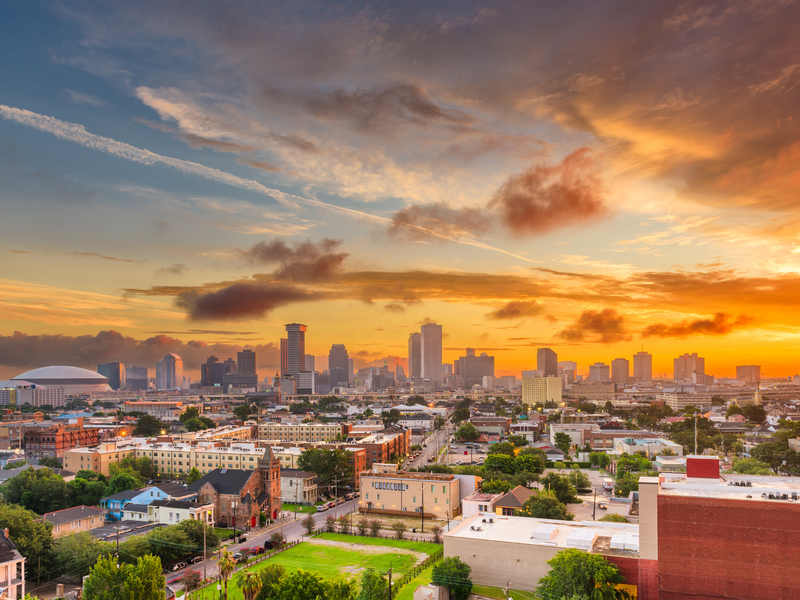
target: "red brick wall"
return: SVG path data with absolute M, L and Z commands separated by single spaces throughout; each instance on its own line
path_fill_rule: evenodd
M 797 600 L 800 596 L 800 577 L 796 577 L 800 544 L 800 505 L 783 501 L 778 502 L 658 495 L 659 600 Z
M 719 477 L 719 460 L 715 458 L 692 458 L 690 457 L 686 459 L 687 463 L 687 477 L 718 479 Z

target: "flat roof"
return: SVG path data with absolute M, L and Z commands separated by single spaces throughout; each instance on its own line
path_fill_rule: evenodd
M 709 479 L 692 477 L 688 477 L 684 474 L 662 474 L 663 480 L 661 484 L 659 494 L 665 496 L 674 496 L 718 498 L 754 501 L 800 503 L 800 477 L 774 476 L 731 474 L 726 473 L 717 478 Z M 769 494 L 780 494 L 781 498 L 769 498 Z M 796 494 L 796 499 L 792 500 L 792 493 Z M 783 499 L 785 493 L 787 498 Z
M 444 537 L 508 543 L 533 546 L 547 546 L 561 548 L 577 548 L 594 553 L 639 558 L 639 524 L 612 523 L 589 521 L 566 521 L 509 516 L 499 516 L 493 513 L 477 513 L 446 533 Z
M 373 477 L 377 478 L 398 479 L 433 480 L 431 481 L 451 481 L 457 478 L 452 474 L 422 473 L 415 472 L 413 473 L 406 472 L 384 473 L 380 473 L 364 472 L 361 479 Z

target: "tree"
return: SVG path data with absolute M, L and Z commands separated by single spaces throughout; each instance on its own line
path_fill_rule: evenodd
M 136 489 L 142 486 L 144 482 L 143 478 L 132 472 L 128 471 L 122 471 L 124 472 L 119 472 L 110 479 L 107 490 L 107 495 L 112 495 L 124 491 Z
M 418 405 L 427 406 L 427 403 L 422 395 L 412 395 L 407 399 L 406 404 L 408 406 Z
M 138 558 L 135 565 L 123 563 L 118 566 L 115 558 L 108 556 L 99 559 L 84 583 L 83 600 L 163 600 L 166 580 L 162 572 L 161 562 L 157 557 L 147 556 Z
M 726 413 L 726 418 L 736 414 L 744 415 L 742 410 L 740 406 L 735 405 L 731 405 L 728 409 Z
M 169 431 L 169 425 L 150 415 L 144 415 L 138 418 L 138 421 L 133 433 L 134 436 L 151 437 L 158 436 L 162 431 Z
M 392 526 L 392 528 L 395 533 L 395 535 L 398 540 L 402 540 L 404 535 L 407 530 L 405 524 L 401 521 L 396 521 Z
M 539 580 L 537 592 L 542 597 L 574 598 L 592 600 L 616 600 L 630 597 L 627 591 L 615 589 L 617 585 L 626 581 L 617 566 L 610 563 L 601 555 L 589 553 L 573 548 L 560 551 L 546 563 L 551 567 L 547 575 Z
M 192 467 L 188 472 L 186 476 L 186 483 L 189 484 L 193 483 L 198 480 L 202 478 L 202 474 L 196 467 Z
M 220 541 L 219 537 L 213 527 L 209 527 L 204 521 L 197 519 L 186 519 L 173 526 L 181 531 L 187 536 L 189 545 L 202 550 L 205 538 L 206 549 L 214 549 L 219 545 Z
M 438 525 L 434 525 L 430 528 L 433 535 L 432 541 L 436 544 L 440 544 L 441 542 L 442 527 Z
M 543 490 L 549 490 L 557 497 L 559 501 L 565 504 L 577 502 L 576 489 L 572 484 L 569 477 L 563 476 L 553 472 L 549 472 L 545 477 L 539 480 Z
M 400 420 L 401 416 L 400 412 L 396 409 L 392 408 L 387 412 L 383 413 L 383 423 L 385 427 L 388 427 L 395 424 Z
M 285 536 L 278 530 L 273 532 L 270 536 L 270 540 L 274 545 L 275 547 L 280 548 L 284 545 L 286 540 Z
M 349 513 L 342 514 L 337 520 L 338 527 L 339 529 L 339 533 L 343 534 L 347 534 L 350 532 L 351 518 Z
M 514 473 L 516 469 L 516 463 L 514 458 L 506 454 L 491 454 L 486 457 L 483 467 L 486 471 L 500 472 L 510 474 Z
M 349 466 L 347 452 L 343 450 L 331 450 L 325 449 L 311 448 L 304 451 L 298 459 L 298 469 L 311 472 L 318 476 L 322 484 L 330 486 L 334 479 L 338 479 L 340 484 L 348 481 L 352 481 L 353 475 L 352 470 Z
M 514 487 L 510 482 L 499 479 L 492 479 L 488 480 L 484 480 L 481 484 L 481 491 L 490 494 L 503 494 L 508 492 Z
M 360 581 L 360 590 L 355 600 L 373 600 L 385 597 L 389 587 L 387 579 L 380 573 L 369 567 L 362 573 Z
M 49 468 L 37 469 L 27 468 L 0 488 L 6 501 L 13 504 L 18 504 L 37 513 L 41 514 L 67 508 L 67 487 L 62 476 L 54 474 Z
M 69 506 L 78 506 L 82 505 L 93 506 L 98 505 L 100 501 L 106 494 L 107 485 L 100 481 L 89 481 L 77 477 L 66 483 Z
M 382 525 L 381 521 L 377 520 L 370 520 L 369 525 L 370 533 L 372 537 L 377 537 Z
M 51 549 L 53 545 L 52 523 L 41 521 L 39 515 L 20 506 L 13 504 L 0 503 L 0 529 L 8 528 L 10 538 L 17 547 L 18 551 L 26 558 L 28 567 L 27 571 L 31 576 L 35 571 L 38 576 L 39 564 L 41 564 L 42 573 L 49 573 L 51 557 Z
M 276 597 L 280 589 L 281 583 L 285 575 L 285 566 L 278 564 L 269 564 L 258 572 L 261 579 L 262 587 L 255 600 L 271 600 Z
M 224 589 L 224 598 L 228 599 L 227 589 L 228 585 L 228 581 L 234 569 L 236 564 L 231 553 L 225 548 L 221 553 L 218 563 L 218 568 L 219 576 L 222 581 Z
M 123 458 L 117 462 L 109 464 L 109 473 L 111 477 L 120 472 L 129 472 L 139 478 L 143 481 L 151 478 L 156 474 L 150 459 L 146 457 L 136 458 L 131 454 Z
M 556 447 L 564 453 L 568 453 L 571 447 L 572 443 L 572 438 L 567 434 L 563 432 L 557 432 L 554 437 L 553 441 Z
M 328 515 L 325 520 L 325 528 L 327 533 L 334 533 L 335 529 L 336 521 L 334 515 Z
M 208 428 L 199 418 L 193 418 L 195 419 L 190 419 L 184 422 L 184 425 L 189 432 L 194 432 L 204 430 Z
M 245 421 L 249 419 L 251 414 L 252 414 L 252 410 L 251 405 L 247 404 L 243 404 L 235 407 L 233 411 L 234 413 L 240 420 Z
M 112 553 L 112 544 L 97 541 L 88 531 L 84 531 L 59 537 L 54 540 L 52 551 L 53 563 L 69 571 L 71 575 L 79 578 L 87 575 L 100 556 Z
M 514 457 L 516 448 L 512 443 L 508 442 L 498 442 L 490 445 L 488 451 L 488 455 L 497 454 L 505 454 Z
M 173 562 L 186 556 L 191 550 L 191 548 L 199 548 L 190 543 L 189 537 L 185 531 L 176 527 L 165 527 L 154 529 L 147 533 L 145 537 L 150 549 L 150 553 L 158 557 L 165 563 Z M 202 542 L 198 547 L 202 549 Z
M 598 521 L 609 522 L 629 523 L 628 519 L 622 515 L 614 513 L 607 513 Z
M 255 600 L 259 593 L 263 585 L 260 575 L 254 571 L 245 571 L 238 574 L 237 583 L 243 594 L 245 600 Z
M 528 454 L 521 454 L 515 458 L 515 468 L 516 472 L 521 472 L 542 473 L 545 469 L 546 463 L 542 457 L 538 455 Z
M 471 567 L 462 561 L 457 557 L 449 557 L 437 563 L 433 568 L 431 577 L 431 581 L 436 585 L 442 586 L 447 589 L 454 600 L 467 600 L 472 590 L 472 582 L 470 578 Z
M 785 451 L 778 442 L 768 442 L 757 445 L 751 452 L 751 456 L 761 462 L 767 464 L 777 474 L 785 458 Z
M 279 593 L 276 597 L 277 600 L 315 600 L 327 598 L 328 586 L 321 576 L 302 570 L 298 570 L 285 576 L 282 580 Z
M 460 440 L 465 441 L 475 441 L 479 439 L 481 434 L 473 424 L 468 422 L 461 424 L 455 432 L 455 437 Z
M 315 521 L 312 515 L 308 514 L 301 522 L 301 523 L 305 530 L 307 535 L 310 536 L 314 533 Z
M 762 405 L 749 405 L 742 408 L 742 413 L 750 422 L 758 424 L 763 424 L 766 420 L 766 412 Z
M 568 512 L 565 504 L 558 499 L 554 493 L 547 490 L 542 490 L 528 498 L 523 507 L 515 512 L 516 516 L 546 519 L 567 520 L 574 520 L 573 515 Z
M 628 472 L 618 476 L 616 481 L 615 492 L 617 496 L 628 497 L 631 491 L 638 491 L 639 481 L 640 477 L 658 477 L 658 471 L 643 471 L 641 472 Z
M 742 458 L 733 461 L 733 471 L 740 474 L 759 475 L 770 475 L 770 466 L 766 463 L 762 462 L 755 458 Z
M 182 582 L 183 582 L 185 591 L 190 593 L 195 590 L 199 588 L 203 580 L 202 574 L 198 571 L 190 570 L 186 570 L 183 577 Z
M 434 430 L 438 430 L 445 426 L 446 422 L 445 418 L 440 415 L 436 415 L 434 419 Z
M 179 417 L 179 419 L 183 424 L 190 420 L 198 418 L 200 415 L 200 411 L 198 407 L 194 406 L 188 406 L 184 411 Z
M 468 408 L 464 407 L 465 408 L 456 408 L 451 415 L 450 419 L 453 423 L 457 424 L 468 420 L 471 416 L 470 412 Z
M 528 441 L 526 437 L 521 435 L 512 435 L 507 437 L 507 441 L 511 443 L 515 446 L 519 448 L 528 445 Z
M 60 469 L 63 468 L 63 464 L 61 460 L 56 457 L 48 456 L 44 456 L 39 459 L 39 465 L 50 468 L 56 468 Z

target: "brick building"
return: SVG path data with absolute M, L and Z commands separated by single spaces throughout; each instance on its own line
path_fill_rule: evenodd
M 92 446 L 97 446 L 99 439 L 99 433 L 97 429 L 87 429 L 83 427 L 83 419 L 78 417 L 78 423 L 74 425 L 62 425 L 44 428 L 28 429 L 24 431 L 24 441 L 26 453 L 31 456 L 63 456 L 64 452 L 74 448 Z
M 197 493 L 199 503 L 204 504 L 214 504 L 214 513 L 218 522 L 224 526 L 257 527 L 259 523 L 259 516 L 263 511 L 270 518 L 277 519 L 281 506 L 281 483 L 279 462 L 269 449 L 268 454 L 259 460 L 257 470 L 231 469 L 216 469 L 188 486 L 187 490 Z

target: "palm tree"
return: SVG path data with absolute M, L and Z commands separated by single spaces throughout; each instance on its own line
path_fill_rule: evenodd
M 227 550 L 222 550 L 218 563 L 219 575 L 222 581 L 224 588 L 224 593 L 223 598 L 227 600 L 228 597 L 227 592 L 228 579 L 229 579 L 234 569 L 236 563 L 233 558 L 232 554 Z
M 238 581 L 237 582 L 242 591 L 244 596 L 244 600 L 255 600 L 262 587 L 262 581 L 260 576 L 258 573 L 251 571 L 239 573 Z

